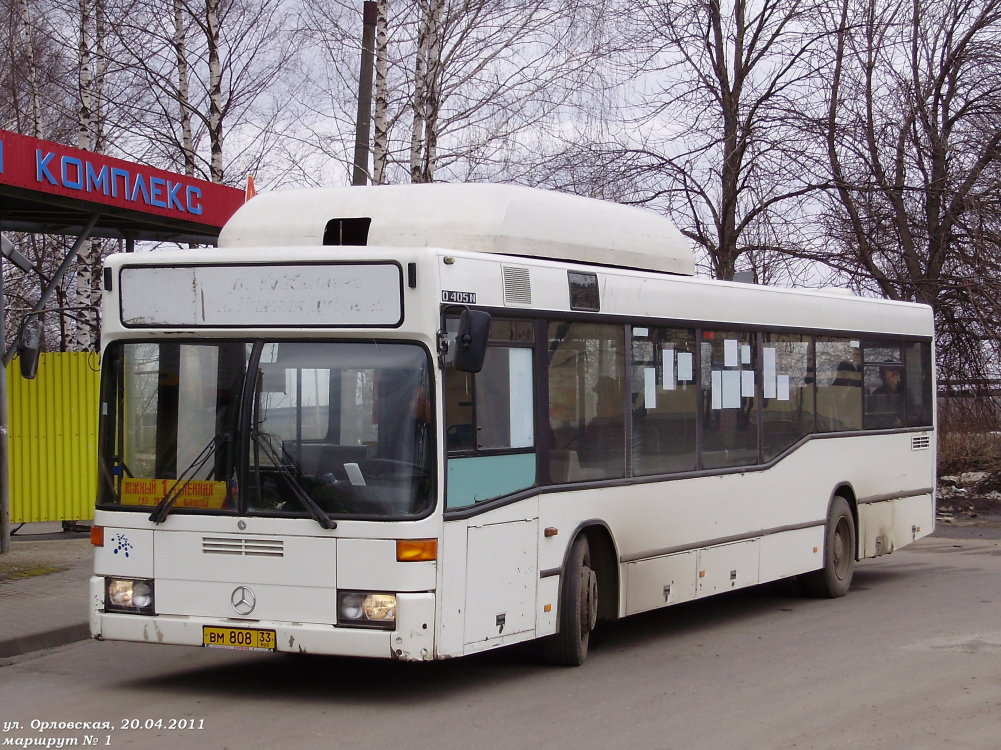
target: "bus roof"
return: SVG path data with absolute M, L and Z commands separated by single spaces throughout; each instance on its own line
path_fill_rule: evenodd
M 329 242 L 325 244 L 364 244 L 389 247 L 430 247 L 532 257 L 694 275 L 695 269 L 689 242 L 668 219 L 649 210 L 557 192 L 513 185 L 436 183 L 296 190 L 260 194 L 240 208 L 220 232 L 219 247 L 323 245 L 330 223 L 348 219 L 371 219 L 364 242 Z

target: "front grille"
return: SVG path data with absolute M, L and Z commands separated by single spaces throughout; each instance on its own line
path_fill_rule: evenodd
M 202 550 L 204 554 L 215 554 L 245 556 L 284 557 L 284 542 L 279 539 L 245 538 L 241 537 L 203 537 L 202 544 Z

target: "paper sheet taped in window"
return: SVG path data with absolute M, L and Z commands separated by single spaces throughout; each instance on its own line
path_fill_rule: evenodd
M 648 367 L 644 369 L 644 391 L 645 395 L 644 402 L 645 408 L 652 409 L 656 409 L 656 368 Z
M 734 339 L 726 339 L 724 342 L 724 366 L 729 367 L 734 367 L 738 365 L 738 341 Z
M 722 408 L 739 408 L 741 396 L 741 375 L 739 371 L 724 371 L 722 374 Z
M 677 378 L 678 382 L 691 382 L 693 379 L 693 363 L 694 359 L 692 353 L 682 352 L 677 352 Z
M 787 375 L 779 375 L 777 381 L 777 399 L 781 401 L 790 401 L 790 377 Z
M 764 398 L 776 398 L 776 349 L 773 347 L 765 347 L 763 351 L 763 371 L 762 375 L 763 393 Z
M 676 386 L 675 373 L 675 353 L 673 349 L 665 348 L 662 353 L 663 367 L 663 389 L 668 390 L 674 390 Z

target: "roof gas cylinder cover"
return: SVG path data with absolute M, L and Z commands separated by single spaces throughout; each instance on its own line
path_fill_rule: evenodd
M 694 261 L 689 243 L 668 218 L 645 209 L 546 190 L 513 185 L 478 183 L 436 183 L 311 189 L 259 194 L 238 210 L 221 231 L 219 247 L 320 246 L 331 236 L 329 227 L 349 220 L 370 219 L 365 245 L 383 247 L 429 247 L 609 265 L 687 275 L 694 275 Z

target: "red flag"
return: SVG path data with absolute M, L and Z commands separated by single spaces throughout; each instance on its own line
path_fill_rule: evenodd
M 256 196 L 256 190 L 253 175 L 248 175 L 247 177 L 245 195 L 245 202 Z

